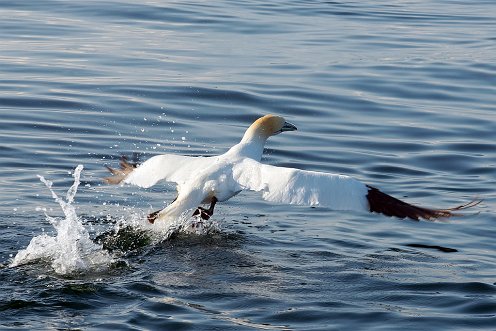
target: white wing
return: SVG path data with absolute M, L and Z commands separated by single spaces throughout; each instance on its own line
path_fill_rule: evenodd
M 122 182 L 139 186 L 139 187 L 148 188 L 154 185 L 158 182 L 162 180 L 169 182 L 182 183 L 186 181 L 212 162 L 212 157 L 195 157 L 176 155 L 165 154 L 163 155 L 158 155 L 151 158 L 135 168 L 124 178 Z
M 328 207 L 337 210 L 348 210 L 369 211 L 369 205 L 366 197 L 368 192 L 367 186 L 359 181 L 349 176 L 288 168 L 266 165 L 250 159 L 246 159 L 234 166 L 233 173 L 234 180 L 244 189 L 261 191 L 264 199 L 268 201 L 292 204 Z

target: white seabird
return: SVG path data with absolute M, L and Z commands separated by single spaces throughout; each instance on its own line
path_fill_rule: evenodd
M 148 215 L 148 220 L 152 223 L 165 220 L 173 221 L 189 210 L 197 209 L 193 215 L 199 215 L 203 219 L 208 219 L 213 213 L 216 203 L 228 200 L 243 190 L 260 191 L 265 200 L 280 203 L 328 207 L 335 210 L 364 211 L 381 213 L 386 215 L 417 220 L 421 218 L 429 220 L 453 216 L 454 211 L 474 206 L 481 201 L 474 201 L 451 209 L 432 209 L 415 206 L 388 195 L 349 176 L 274 166 L 260 163 L 265 143 L 269 137 L 287 131 L 293 131 L 297 129 L 293 124 L 285 121 L 283 117 L 272 115 L 267 115 L 258 119 L 248 128 L 240 142 L 232 147 L 225 153 L 219 156 L 199 157 L 166 154 L 154 156 L 140 165 L 130 163 L 124 156 L 120 163 L 120 169 L 107 168 L 114 175 L 104 179 L 109 184 L 128 183 L 147 189 L 161 180 L 176 183 L 178 195 L 172 203 L 164 208 Z M 210 204 L 208 210 L 197 206 L 201 204 Z

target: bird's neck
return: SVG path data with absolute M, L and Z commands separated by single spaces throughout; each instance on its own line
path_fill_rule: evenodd
M 266 142 L 269 137 L 267 129 L 262 125 L 255 121 L 246 131 L 240 143 L 234 146 L 230 149 L 230 153 L 234 153 L 242 157 L 247 157 L 255 160 L 260 161 L 263 153 L 264 147 Z
M 265 144 L 268 137 L 261 135 L 249 135 L 245 134 L 242 140 L 236 145 L 231 148 L 232 152 L 244 157 L 248 157 L 255 160 L 260 161 L 262 156 Z

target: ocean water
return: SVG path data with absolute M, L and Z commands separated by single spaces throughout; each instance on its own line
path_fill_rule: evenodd
M 28 1 L 0 2 L 0 283 L 0 329 L 135 330 L 474 330 L 496 329 L 496 2 L 484 0 L 392 1 L 125 1 Z M 149 189 L 108 186 L 101 181 L 107 174 L 104 164 L 116 166 L 120 155 L 135 155 L 140 161 L 161 153 L 214 156 L 236 143 L 254 119 L 268 113 L 283 115 L 299 129 L 269 139 L 263 161 L 269 164 L 352 175 L 395 196 L 420 205 L 443 208 L 459 205 L 476 198 L 484 201 L 460 217 L 438 222 L 400 220 L 379 215 L 265 203 L 257 193 L 245 192 L 218 206 L 211 221 L 195 231 L 156 232 L 144 223 L 145 215 L 170 203 L 176 194 L 171 186 L 159 185 Z

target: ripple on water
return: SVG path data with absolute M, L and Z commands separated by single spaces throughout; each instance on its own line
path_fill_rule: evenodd
M 303 1 L 195 2 L 69 2 L 28 0 L 3 2 L 0 24 L 0 234 L 0 284 L 0 326 L 13 329 L 109 329 L 310 330 L 351 329 L 362 330 L 495 329 L 494 252 L 495 121 L 494 6 L 491 1 L 367 1 L 355 2 Z M 165 240 L 166 234 L 153 232 L 142 223 L 148 213 L 169 204 L 175 197 L 174 187 L 159 186 L 149 190 L 102 185 L 106 163 L 115 165 L 120 154 L 139 153 L 141 161 L 161 152 L 208 156 L 221 153 L 238 141 L 248 124 L 264 113 L 279 113 L 298 126 L 298 131 L 277 136 L 268 142 L 264 162 L 276 165 L 350 174 L 387 192 L 426 206 L 455 206 L 479 196 L 485 201 L 464 216 L 445 222 L 411 222 L 366 214 L 274 205 L 260 200 L 258 194 L 246 192 L 219 206 L 209 235 L 179 233 Z M 39 174 L 53 181 L 56 194 L 74 184 L 67 171 L 77 164 L 85 164 L 77 197 L 72 205 L 78 216 L 62 242 L 50 220 L 60 226 L 67 218 L 36 178 Z M 50 252 L 67 248 L 87 262 L 84 247 L 107 254 L 114 262 L 65 274 L 54 272 L 53 260 L 70 265 L 71 259 Z M 15 253 L 27 247 L 32 239 L 55 246 L 39 248 L 40 258 L 10 269 Z

